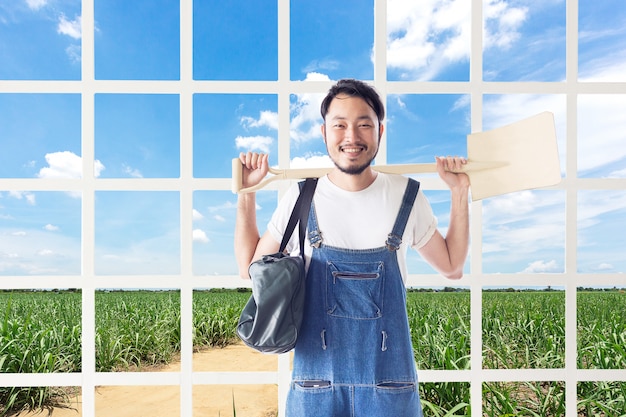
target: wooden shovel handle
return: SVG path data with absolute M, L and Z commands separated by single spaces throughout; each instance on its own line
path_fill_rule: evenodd
M 233 193 L 246 193 L 256 191 L 264 187 L 275 180 L 317 178 L 321 177 L 329 173 L 333 169 L 329 167 L 325 168 L 278 169 L 269 168 L 269 172 L 273 175 L 265 179 L 258 184 L 252 187 L 242 188 L 243 176 L 243 167 L 239 158 L 232 159 L 232 189 Z M 422 163 L 420 164 L 375 165 L 371 168 L 381 173 L 400 174 L 436 173 L 436 163 Z M 506 164 L 499 162 L 487 162 L 469 161 L 460 172 L 468 172 L 500 167 Z
M 269 173 L 273 175 L 266 178 L 256 185 L 242 189 L 243 177 L 243 167 L 239 158 L 232 159 L 232 189 L 233 193 L 246 193 L 256 191 L 277 180 L 291 180 L 309 178 L 319 178 L 329 173 L 332 169 L 331 167 L 321 168 L 307 168 L 283 169 L 269 168 Z M 371 167 L 378 172 L 400 174 L 419 173 L 436 172 L 436 164 L 430 163 L 428 164 L 385 165 L 375 166 Z

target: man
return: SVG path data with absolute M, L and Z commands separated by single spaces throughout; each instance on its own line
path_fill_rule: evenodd
M 467 174 L 459 173 L 466 159 L 456 157 L 436 158 L 438 174 L 451 190 L 451 207 L 449 227 L 445 239 L 440 233 L 428 201 L 418 190 L 420 184 L 403 176 L 378 173 L 371 168 L 383 133 L 384 106 L 375 90 L 365 83 L 355 80 L 340 80 L 329 91 L 321 106 L 323 122 L 321 129 L 328 153 L 335 166 L 328 175 L 319 179 L 307 228 L 310 244 L 305 244 L 307 271 L 304 319 L 295 349 L 292 382 L 287 402 L 287 416 L 422 416 L 405 301 L 406 253 L 409 246 L 416 249 L 424 259 L 446 278 L 457 279 L 461 277 L 468 250 L 469 234 L 468 196 L 469 182 Z M 298 187 L 294 186 L 281 201 L 264 235 L 259 237 L 255 212 L 255 194 L 239 195 L 235 233 L 235 250 L 241 277 L 248 278 L 248 266 L 263 255 L 276 252 L 298 193 Z M 268 173 L 268 154 L 243 153 L 239 156 L 243 165 L 243 187 L 256 186 Z M 288 252 L 299 251 L 296 232 L 287 246 Z

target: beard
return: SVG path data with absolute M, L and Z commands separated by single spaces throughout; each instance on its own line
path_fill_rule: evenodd
M 351 175 L 359 175 L 365 171 L 372 163 L 376 156 L 378 151 L 378 147 L 376 150 L 369 158 L 368 160 L 364 162 L 359 164 L 355 163 L 350 163 L 346 166 L 342 166 L 332 155 L 327 149 L 327 153 L 332 161 L 339 171 L 346 174 Z
M 346 167 L 340 165 L 335 161 L 333 159 L 333 162 L 338 169 L 343 173 L 350 175 L 358 175 L 364 172 L 371 164 L 374 158 L 371 158 L 369 161 L 360 165 L 353 165 Z

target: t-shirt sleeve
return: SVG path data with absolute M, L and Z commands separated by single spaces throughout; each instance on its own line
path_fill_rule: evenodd
M 411 215 L 410 223 L 413 231 L 411 247 L 416 250 L 418 250 L 428 242 L 434 234 L 437 229 L 437 219 L 434 215 L 430 203 L 421 190 L 417 195 Z
M 299 194 L 299 187 L 297 183 L 294 186 L 290 187 L 286 194 L 280 200 L 277 207 L 272 216 L 267 226 L 267 230 L 276 241 L 280 243 L 282 240 L 284 232 L 289 220 L 290 216 Z M 297 233 L 294 232 L 286 248 L 289 253 L 296 249 L 295 246 L 297 243 Z

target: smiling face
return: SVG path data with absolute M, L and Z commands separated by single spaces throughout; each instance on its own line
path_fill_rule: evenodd
M 373 109 L 362 98 L 341 94 L 333 99 L 330 105 L 322 128 L 322 132 L 329 156 L 339 170 L 345 174 L 358 175 L 368 168 L 377 154 L 380 140 L 383 130 L 383 125 L 379 124 L 377 116 Z

